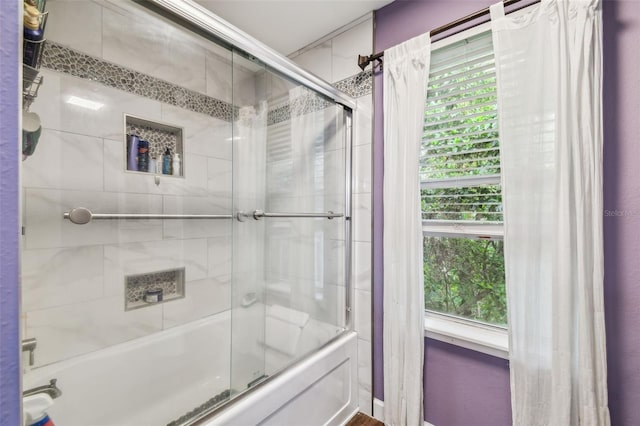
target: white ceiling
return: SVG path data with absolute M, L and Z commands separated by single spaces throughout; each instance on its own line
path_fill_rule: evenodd
M 380 8 L 394 0 L 195 0 L 222 18 L 284 55 L 288 55 L 306 46 L 339 28 L 361 17 L 367 13 Z

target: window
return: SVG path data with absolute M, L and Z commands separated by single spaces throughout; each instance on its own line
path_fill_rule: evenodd
M 507 321 L 504 264 L 499 140 L 497 114 L 496 80 L 491 33 L 485 29 L 480 32 L 476 29 L 474 35 L 458 36 L 456 41 L 442 40 L 432 51 L 421 154 L 421 181 L 424 246 L 424 272 L 426 310 L 505 327 Z

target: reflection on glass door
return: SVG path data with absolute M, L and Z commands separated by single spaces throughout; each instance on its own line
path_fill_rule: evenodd
M 232 392 L 241 392 L 323 345 L 345 329 L 345 264 L 347 165 L 345 114 L 343 108 L 312 91 L 288 80 L 234 52 L 234 90 L 237 112 L 234 122 L 234 215 L 232 325 Z

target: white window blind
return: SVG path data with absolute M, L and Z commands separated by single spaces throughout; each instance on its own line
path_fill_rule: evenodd
M 432 52 L 421 155 L 422 214 L 425 225 L 453 223 L 483 223 L 496 225 L 502 221 L 500 177 L 500 158 L 497 115 L 496 79 L 491 32 L 487 31 L 443 47 Z

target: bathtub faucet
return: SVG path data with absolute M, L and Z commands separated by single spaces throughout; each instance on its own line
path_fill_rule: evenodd
M 56 386 L 57 379 L 53 378 L 55 379 L 51 379 L 49 384 L 40 386 L 27 390 L 23 392 L 23 397 L 32 396 L 40 393 L 44 393 L 49 395 L 53 399 L 60 397 L 62 395 L 62 391 Z

